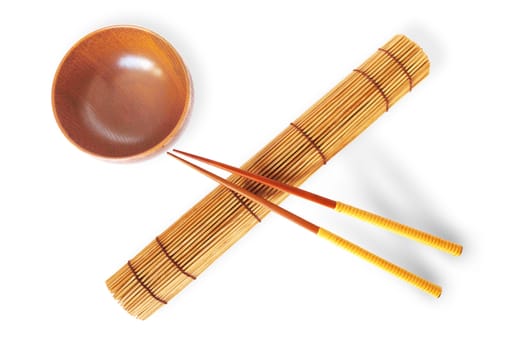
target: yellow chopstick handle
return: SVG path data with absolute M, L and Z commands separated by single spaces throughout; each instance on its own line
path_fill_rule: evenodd
M 414 274 L 380 257 L 360 247 L 329 231 L 322 228 L 319 228 L 317 235 L 365 260 L 405 281 L 427 293 L 437 298 L 441 295 L 442 290 L 441 287 Z
M 461 245 L 435 236 L 417 229 L 405 225 L 361 209 L 337 201 L 335 209 L 336 211 L 359 219 L 380 227 L 435 248 L 456 256 L 461 255 L 463 249 Z

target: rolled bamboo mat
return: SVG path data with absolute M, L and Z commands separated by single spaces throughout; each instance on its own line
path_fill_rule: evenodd
M 382 47 L 284 130 L 242 166 L 243 169 L 293 185 L 298 186 L 356 137 L 403 96 L 428 75 L 430 63 L 422 49 L 404 35 L 397 35 Z M 268 214 L 268 210 L 246 199 L 222 186 L 218 186 L 162 233 L 107 280 L 107 286 L 126 311 L 140 319 L 145 319 L 170 300 L 208 267 L 213 262 Z M 286 197 L 285 193 L 237 176 L 230 176 L 229 180 L 275 203 L 279 203 Z

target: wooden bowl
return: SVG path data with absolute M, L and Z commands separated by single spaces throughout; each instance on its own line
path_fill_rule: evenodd
M 188 72 L 179 54 L 165 39 L 147 29 L 131 26 L 113 26 L 98 30 L 87 35 L 74 45 L 65 56 L 57 69 L 52 90 L 52 101 L 55 118 L 63 133 L 71 142 L 84 151 L 104 158 L 119 159 L 126 159 L 150 155 L 170 142 L 180 129 L 189 110 L 191 99 L 191 84 Z

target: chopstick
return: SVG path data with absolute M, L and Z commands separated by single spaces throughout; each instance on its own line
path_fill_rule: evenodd
M 261 183 L 266 185 L 294 195 L 332 209 L 343 214 L 357 218 L 361 220 L 432 247 L 456 256 L 461 255 L 462 251 L 462 246 L 458 244 L 395 221 L 339 201 L 336 201 L 302 189 L 293 186 L 223 163 L 179 150 L 173 149 L 172 151 L 186 156 L 227 171 Z
M 441 287 L 409 271 L 386 260 L 335 234 L 302 218 L 283 208 L 255 194 L 192 163 L 172 153 L 166 152 L 171 156 L 203 174 L 233 191 L 240 194 L 249 199 L 262 205 L 308 230 L 320 237 L 342 248 L 405 281 L 425 292 L 437 298 L 441 295 L 442 289 Z

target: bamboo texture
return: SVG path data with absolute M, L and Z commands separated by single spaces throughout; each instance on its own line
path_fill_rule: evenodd
M 442 291 L 441 287 L 421 277 L 416 275 L 401 267 L 390 262 L 355 244 L 287 210 L 269 201 L 250 192 L 245 189 L 226 180 L 178 156 L 168 152 L 168 154 L 189 166 L 204 175 L 225 186 L 231 190 L 261 205 L 310 231 L 318 236 L 351 253 L 395 276 L 407 282 L 423 291 L 436 297 L 440 296 Z
M 376 52 L 284 130 L 241 167 L 246 170 L 294 186 L 298 186 L 356 137 L 403 96 L 429 74 L 429 59 L 420 47 L 403 35 L 397 35 Z M 268 209 L 242 197 L 222 186 L 218 186 L 188 211 L 106 281 L 109 290 L 127 312 L 140 319 L 146 319 L 170 300 L 269 213 Z M 255 194 L 278 204 L 286 197 L 286 193 L 233 174 L 229 180 Z
M 230 172 L 288 193 L 327 207 L 344 214 L 350 216 L 411 239 L 456 256 L 461 255 L 462 249 L 461 245 L 406 225 L 373 213 L 342 202 L 333 200 L 311 192 L 249 172 L 245 170 L 234 167 L 230 165 L 196 155 L 178 150 L 172 151 L 184 155 L 188 157 Z

